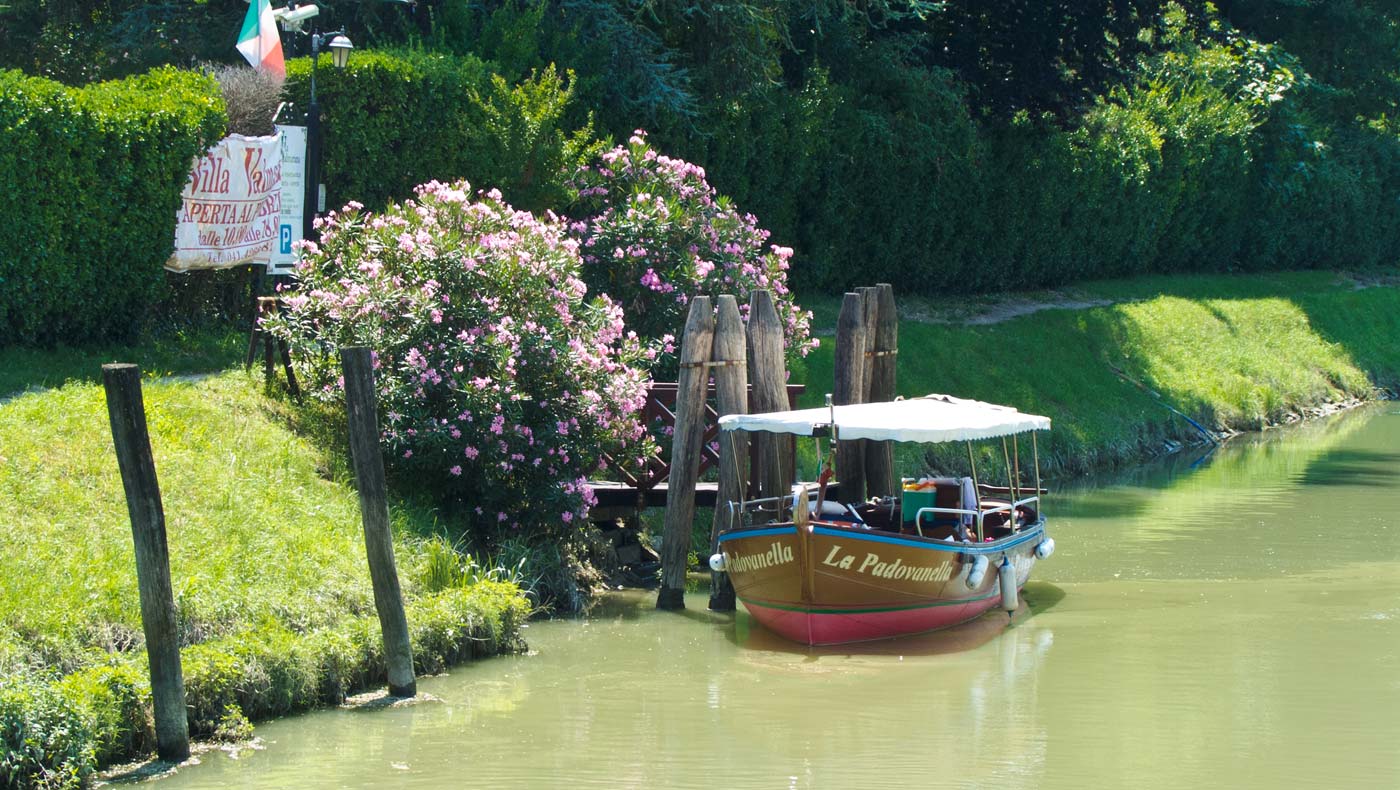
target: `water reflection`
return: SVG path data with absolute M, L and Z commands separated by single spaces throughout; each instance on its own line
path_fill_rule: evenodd
M 969 787 L 1025 788 L 1400 787 L 1400 748 L 1393 743 L 1400 709 L 1400 526 L 1400 481 L 1395 480 L 1400 414 L 1372 411 L 1230 443 L 1193 469 L 1188 458 L 1066 490 L 1046 504 L 1059 550 L 1038 568 L 1014 619 L 997 612 L 941 634 L 857 646 L 809 648 L 780 641 L 741 613 L 708 613 L 704 592 L 690 596 L 685 614 L 655 612 L 653 594 L 618 594 L 586 620 L 532 624 L 529 655 L 480 662 L 420 684 L 439 702 L 371 712 L 331 711 L 258 726 L 267 748 L 233 761 L 218 754 L 166 781 L 165 787 L 525 787 L 692 788 Z

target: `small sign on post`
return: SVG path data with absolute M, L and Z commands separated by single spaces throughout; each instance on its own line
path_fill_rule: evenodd
M 278 239 L 268 258 L 267 273 L 273 275 L 284 275 L 292 273 L 299 257 L 294 251 L 293 244 L 303 239 L 307 150 L 307 129 L 303 126 L 277 125 L 276 132 L 281 141 L 282 159 L 281 196 L 281 208 Z

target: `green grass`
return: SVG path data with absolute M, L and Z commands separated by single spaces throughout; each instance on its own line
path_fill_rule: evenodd
M 1355 280 L 1332 273 L 1307 272 L 1249 276 L 1187 276 L 1092 283 L 1080 286 L 1069 298 L 1112 300 L 1115 304 L 1084 309 L 1049 309 L 995 324 L 971 325 L 947 322 L 964 306 L 927 300 L 903 311 L 932 316 L 934 320 L 901 320 L 898 392 L 907 396 L 938 392 L 1002 403 L 1053 418 L 1054 428 L 1041 444 L 1042 457 L 1064 473 L 1130 461 L 1156 450 L 1167 440 L 1193 440 L 1198 432 L 1162 404 L 1166 402 L 1216 431 L 1258 429 L 1320 404 L 1371 396 L 1375 385 L 1394 388 L 1400 377 L 1400 289 L 1391 284 L 1358 289 Z M 804 405 L 817 405 L 832 386 L 832 337 L 806 361 Z M 905 448 L 901 456 L 905 474 L 926 465 L 949 470 L 960 468 L 962 448 L 937 450 L 931 456 Z M 1113 365 L 1162 396 L 1161 402 L 1114 374 Z M 832 320 L 835 298 L 815 298 L 817 315 Z
M 246 350 L 247 335 L 244 331 L 225 329 L 165 333 L 139 344 L 96 345 L 82 348 L 61 347 L 49 349 L 0 347 L 0 400 L 26 390 L 57 387 L 68 381 L 100 382 L 100 365 L 111 362 L 134 362 L 140 365 L 144 374 L 150 377 L 207 373 L 226 369 L 240 362 Z
M 318 475 L 323 463 L 313 448 L 270 420 L 246 376 L 228 374 L 193 383 L 147 383 L 144 393 L 148 425 L 164 501 L 177 606 L 187 640 L 195 643 L 272 621 L 303 630 L 371 609 L 355 492 Z M 46 663 L 67 668 L 83 661 L 83 647 L 116 648 L 132 643 L 140 629 L 133 555 L 122 487 L 111 443 L 100 385 L 71 384 L 60 389 L 20 397 L 1 407 L 0 532 L 13 571 L 0 578 L 0 622 L 22 635 L 43 635 Z M 34 600 L 53 604 L 35 608 Z
M 290 418 L 254 377 L 237 370 L 199 379 L 146 382 L 145 407 L 163 500 L 193 730 L 205 736 L 242 733 L 246 721 L 326 703 L 382 678 L 383 669 L 356 494 L 344 479 L 344 465 L 289 428 Z M 148 750 L 141 626 L 131 533 L 101 385 L 72 380 L 64 387 L 22 394 L 0 404 L 0 550 L 7 562 L 0 580 L 0 732 L 36 710 L 50 711 L 80 746 L 51 751 L 76 754 L 79 775 L 100 762 Z M 435 530 L 431 511 L 409 507 L 395 509 L 396 551 L 420 671 L 437 671 L 450 662 L 512 646 L 529 607 L 517 587 L 475 567 L 464 573 L 445 572 L 443 543 L 422 538 Z

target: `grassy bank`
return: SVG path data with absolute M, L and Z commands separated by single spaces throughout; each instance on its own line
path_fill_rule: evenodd
M 381 681 L 384 671 L 356 499 L 339 463 L 292 431 L 276 403 L 262 396 L 260 383 L 239 371 L 196 380 L 147 383 L 146 408 L 165 509 L 192 730 L 204 737 L 236 737 L 247 732 L 247 721 L 339 701 L 348 693 Z M 100 385 L 76 380 L 60 388 L 24 394 L 0 404 L 0 551 L 8 559 L 0 588 L 0 786 L 76 783 L 98 764 L 142 754 L 153 746 L 130 530 Z M 516 586 L 493 574 L 463 568 L 443 542 L 416 537 L 431 533 L 431 514 L 410 509 L 395 513 L 396 549 L 419 671 L 432 672 L 460 659 L 511 649 L 529 607 Z
M 23 391 L 61 386 L 68 381 L 99 382 L 101 364 L 116 361 L 138 361 L 146 376 L 160 376 L 202 374 L 226 369 L 240 362 L 246 349 L 247 332 L 235 329 L 209 329 L 159 334 L 139 344 L 106 344 L 81 347 L 61 347 L 46 349 L 10 346 L 0 348 L 0 401 Z
M 1377 386 L 1394 390 L 1400 383 L 1400 289 L 1392 278 L 1355 278 L 1322 271 L 1265 275 L 1146 278 L 1089 283 L 1067 294 L 1029 294 L 1023 301 L 1006 297 L 938 300 L 898 298 L 901 310 L 898 391 L 907 396 L 937 392 L 1007 404 L 1053 418 L 1054 429 L 1041 444 L 1042 455 L 1060 475 L 1129 462 L 1160 452 L 1167 443 L 1200 440 L 1198 430 L 1166 408 L 1168 404 L 1216 432 L 1258 429 L 1340 401 L 1372 397 Z M 806 405 L 817 405 L 831 388 L 833 340 L 829 335 L 805 365 Z M 902 458 L 905 473 L 927 466 L 948 470 L 962 469 L 961 447 L 954 452 L 923 457 L 923 450 L 906 451 Z M 829 296 L 801 300 L 815 311 L 819 329 L 833 330 L 840 301 Z M 1038 300 L 1045 305 L 1099 303 L 1078 309 L 1053 308 L 992 323 L 970 323 L 1026 309 Z M 1158 394 L 1157 399 L 1115 373 L 1114 368 Z

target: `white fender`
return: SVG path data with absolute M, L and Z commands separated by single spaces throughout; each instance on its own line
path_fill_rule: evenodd
M 726 566 L 724 555 L 721 553 L 714 553 L 709 559 L 709 565 L 712 571 L 719 573 L 725 572 Z
M 981 586 L 989 565 L 989 559 L 984 555 L 977 555 L 973 561 L 972 568 L 966 580 L 966 584 L 969 589 L 976 589 Z
M 1038 559 L 1045 559 L 1049 557 L 1054 553 L 1055 547 L 1055 542 L 1053 538 L 1047 537 L 1035 547 L 1034 553 Z
M 1011 613 L 1017 609 L 1018 603 L 1017 575 L 1014 567 L 1007 558 L 1003 556 L 1003 560 L 998 569 L 1001 596 L 1003 609 Z

